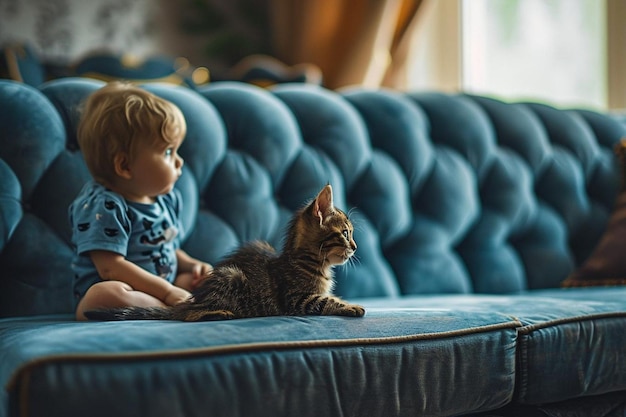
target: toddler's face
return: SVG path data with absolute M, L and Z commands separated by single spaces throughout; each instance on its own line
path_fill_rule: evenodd
M 148 143 L 140 145 L 135 160 L 131 163 L 132 180 L 134 188 L 137 193 L 149 197 L 165 194 L 172 190 L 175 183 L 182 173 L 183 160 L 178 154 L 178 150 L 182 142 L 182 137 L 175 142 L 170 143 L 160 140 L 156 140 L 153 144 Z

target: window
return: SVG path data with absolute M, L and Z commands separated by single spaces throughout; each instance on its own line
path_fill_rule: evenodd
M 607 100 L 606 29 L 605 2 L 596 0 L 462 0 L 462 83 L 466 91 L 499 96 L 515 99 L 528 99 L 554 101 L 570 105 L 582 105 L 603 108 Z
M 423 29 L 416 36 L 414 44 L 416 59 L 410 71 L 412 78 L 409 87 L 421 89 L 427 88 L 487 95 L 507 101 L 532 100 L 564 107 L 586 107 L 600 110 L 626 108 L 626 54 L 623 49 L 626 42 L 626 3 L 622 0 L 435 0 L 430 3 L 422 21 Z

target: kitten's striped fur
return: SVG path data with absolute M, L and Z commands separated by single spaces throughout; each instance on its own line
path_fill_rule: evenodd
M 361 317 L 366 312 L 361 306 L 349 304 L 337 297 L 331 295 L 333 284 L 332 268 L 349 260 L 356 250 L 357 246 L 353 239 L 353 226 L 345 213 L 334 206 L 331 185 L 326 185 L 312 202 L 294 215 L 289 226 L 283 251 L 280 255 L 266 242 L 254 242 L 241 248 L 215 266 L 210 276 L 194 291 L 190 300 L 172 307 L 160 307 L 146 308 L 134 307 L 84 312 L 89 319 L 102 320 L 126 320 L 141 319 L 194 321 L 218 320 L 251 317 L 285 315 L 335 315 Z

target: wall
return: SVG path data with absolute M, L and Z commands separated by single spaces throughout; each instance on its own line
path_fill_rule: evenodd
M 192 64 L 206 66 L 212 71 L 224 71 L 246 55 L 265 52 L 264 46 L 269 38 L 266 15 L 268 0 L 43 0 L 0 0 L 0 46 L 12 42 L 29 42 L 45 61 L 60 64 L 72 63 L 91 52 L 105 50 L 142 57 L 153 54 L 162 54 L 187 57 Z

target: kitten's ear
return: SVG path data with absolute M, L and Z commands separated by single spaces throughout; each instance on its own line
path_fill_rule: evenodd
M 323 219 L 334 212 L 332 188 L 330 184 L 328 184 L 321 190 L 315 199 L 313 203 L 313 211 L 314 215 L 319 221 L 320 227 L 323 223 Z

